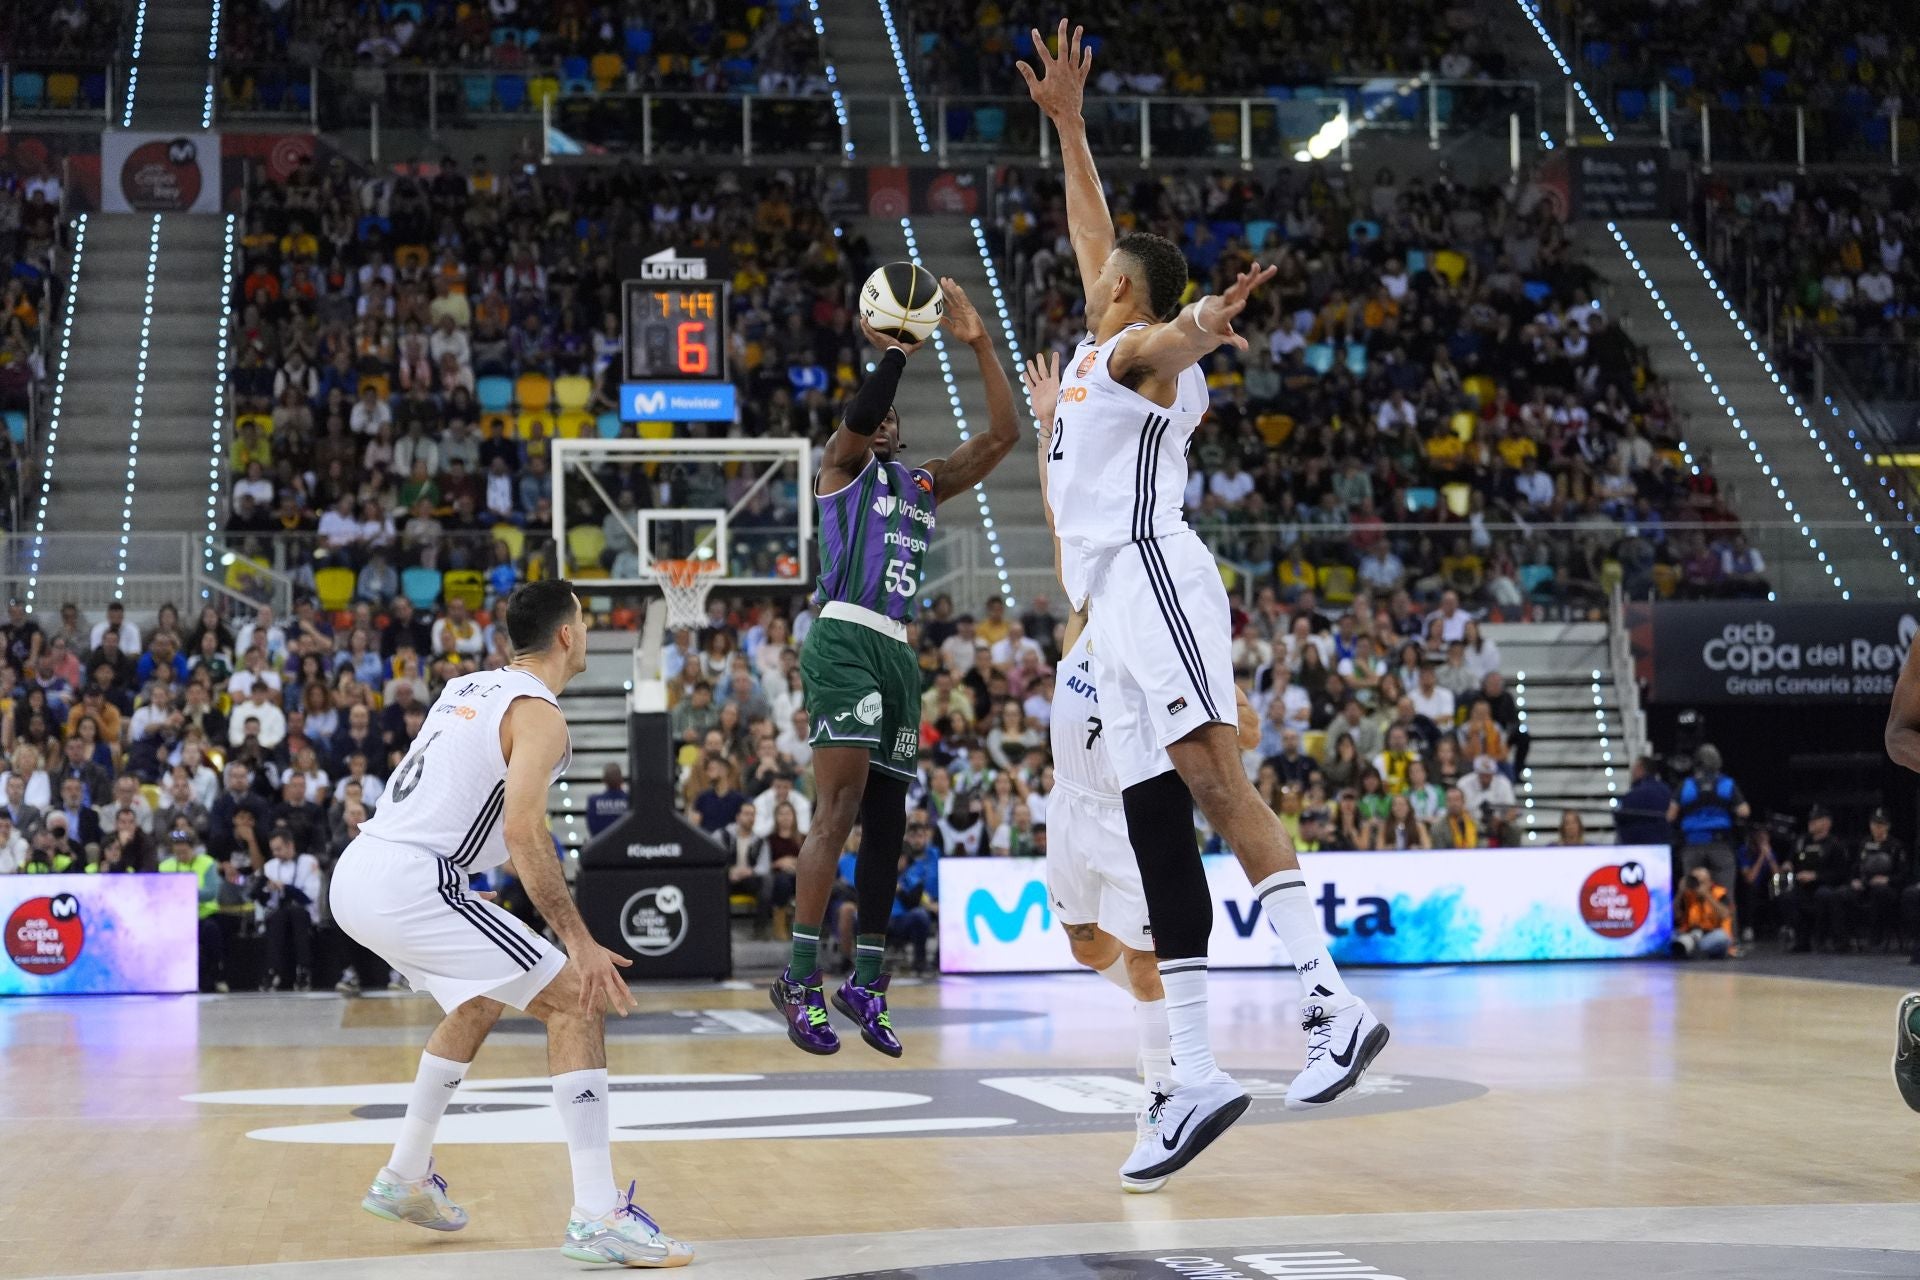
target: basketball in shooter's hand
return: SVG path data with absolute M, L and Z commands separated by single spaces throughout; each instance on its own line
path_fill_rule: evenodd
M 870 345 L 883 353 L 890 349 L 900 350 L 903 354 L 910 357 L 926 343 L 913 342 L 888 334 L 881 333 L 868 324 L 864 317 L 858 317 L 858 324 Z

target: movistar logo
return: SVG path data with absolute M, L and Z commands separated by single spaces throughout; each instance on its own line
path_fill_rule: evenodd
M 980 941 L 980 924 L 984 921 L 989 932 L 1002 943 L 1012 943 L 1023 933 L 1030 911 L 1036 907 L 1040 912 L 1042 932 L 1051 927 L 1051 915 L 1044 883 L 1038 879 L 1027 883 L 1012 911 L 1003 910 L 999 903 L 986 888 L 976 888 L 967 900 L 966 921 L 970 941 L 977 946 Z

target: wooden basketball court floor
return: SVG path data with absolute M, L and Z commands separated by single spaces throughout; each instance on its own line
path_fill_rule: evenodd
M 1114 1173 L 1131 1146 L 1132 1034 L 1123 997 L 1090 975 L 942 979 L 896 989 L 906 1058 L 888 1061 L 851 1037 L 836 1058 L 810 1059 L 786 1044 L 757 983 L 644 988 L 641 1012 L 613 1027 L 615 1169 L 665 1227 L 703 1250 L 688 1276 L 751 1280 L 857 1276 L 991 1280 L 1157 1276 L 1399 1276 L 1406 1280 L 1669 1277 L 1920 1276 L 1920 1118 L 1903 1108 L 1887 1075 L 1896 988 L 1756 975 L 1733 965 L 1640 964 L 1455 967 L 1352 975 L 1394 1032 L 1361 1097 L 1307 1117 L 1286 1114 L 1278 1099 L 1302 1054 L 1289 974 L 1216 974 L 1212 1014 L 1220 1058 L 1257 1097 L 1247 1117 L 1158 1195 L 1124 1196 Z M 503 1022 L 443 1122 L 437 1159 L 473 1224 L 452 1238 L 378 1221 L 357 1208 L 365 1184 L 385 1158 L 434 1006 L 410 995 L 352 1001 L 317 995 L 0 1000 L 0 1278 L 83 1274 L 311 1278 L 572 1276 L 592 1271 L 557 1254 L 571 1190 L 536 1026 Z

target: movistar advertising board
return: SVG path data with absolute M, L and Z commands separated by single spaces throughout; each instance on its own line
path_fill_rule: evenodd
M 1416 965 L 1469 962 L 1616 958 L 1664 954 L 1670 941 L 1672 920 L 1669 854 L 1665 848 L 1589 846 L 1510 849 L 1308 854 L 1302 861 L 1333 957 L 1342 964 Z M 941 861 L 940 961 L 944 973 L 1071 970 L 1076 967 L 1047 890 L 1044 859 L 952 858 Z M 1290 963 L 1235 858 L 1223 855 L 1204 859 L 1216 906 L 1209 955 L 1213 967 L 1278 967 Z

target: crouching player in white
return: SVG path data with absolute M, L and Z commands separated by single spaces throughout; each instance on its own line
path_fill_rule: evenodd
M 1153 944 L 1148 906 L 1127 823 L 1122 788 L 1103 741 L 1094 661 L 1084 608 L 1071 614 L 1062 637 L 1063 656 L 1056 677 L 1050 720 L 1050 746 L 1056 786 L 1049 798 L 1046 873 L 1055 911 L 1069 938 L 1074 959 L 1133 996 L 1140 1065 L 1148 1094 L 1136 1123 L 1136 1148 L 1120 1172 L 1123 1190 L 1136 1193 L 1156 1192 L 1172 1174 L 1157 1167 L 1171 1163 L 1159 1140 L 1159 1121 L 1174 1091 L 1167 1006 Z M 1040 472 L 1045 507 L 1047 428 L 1059 391 L 1058 355 L 1030 361 L 1022 372 L 1040 435 Z M 1239 700 L 1243 748 L 1258 744 L 1258 719 L 1242 693 Z M 1235 1118 L 1249 1101 L 1241 1094 Z
M 544 580 L 516 588 L 503 611 L 514 655 L 510 666 L 452 680 L 442 691 L 371 819 L 338 862 L 331 884 L 332 916 L 343 929 L 436 999 L 445 1011 L 422 1056 L 398 1143 L 361 1204 L 375 1216 L 455 1232 L 469 1220 L 432 1168 L 431 1149 L 436 1127 L 485 1038 L 507 1005 L 532 1014 L 546 1025 L 553 1098 L 570 1152 L 574 1207 L 561 1247 L 568 1259 L 642 1267 L 680 1267 L 692 1260 L 693 1250 L 667 1235 L 616 1186 L 611 1166 L 603 1007 L 625 1014 L 635 1003 L 618 969 L 631 962 L 594 942 L 568 892 L 546 823 L 548 789 L 570 759 L 570 736 L 556 697 L 586 665 L 586 630 L 578 599 L 566 580 Z M 533 902 L 566 946 L 565 953 L 468 888 L 468 876 L 509 861 Z

